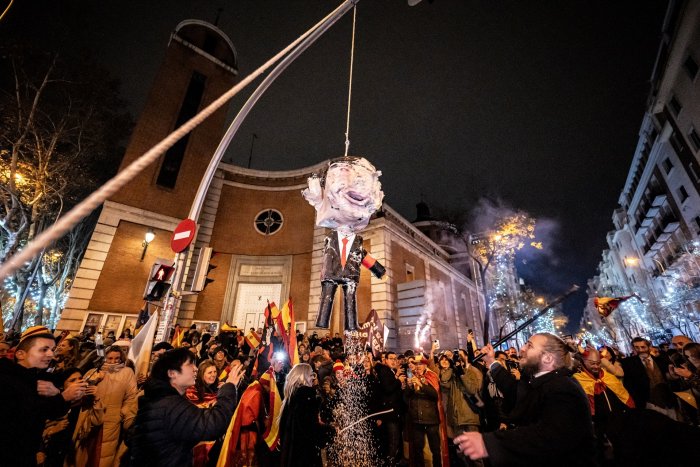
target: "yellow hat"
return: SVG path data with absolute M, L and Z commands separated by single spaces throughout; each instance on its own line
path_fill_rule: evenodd
M 423 354 L 419 353 L 417 353 L 414 358 L 414 363 L 417 364 L 426 365 L 428 364 L 428 360 Z
M 25 330 L 21 335 L 20 339 L 20 343 L 24 341 L 25 339 L 33 337 L 43 337 L 47 338 L 54 339 L 54 337 L 48 329 L 44 326 L 32 326 Z
M 233 327 L 227 323 L 225 323 L 220 327 L 221 332 L 230 332 L 237 331 L 240 329 L 234 326 Z

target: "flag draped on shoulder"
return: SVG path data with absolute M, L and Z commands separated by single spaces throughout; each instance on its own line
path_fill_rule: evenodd
M 638 295 L 632 293 L 632 295 L 621 297 L 594 297 L 594 304 L 599 314 L 603 317 L 608 317 L 614 310 L 618 308 L 621 303 L 631 298 L 636 298 L 641 301 Z
M 147 375 L 149 367 L 151 355 L 158 323 L 158 311 L 154 311 L 146 323 L 141 329 L 137 336 L 131 342 L 128 354 L 128 359 L 134 363 L 134 368 L 136 376 Z
M 265 431 L 263 435 L 264 440 L 270 450 L 276 449 L 279 443 L 279 430 L 280 414 L 282 403 L 277 387 L 275 373 L 271 367 L 261 376 L 260 381 L 263 386 L 269 385 L 269 412 L 268 417 L 265 422 Z
M 258 380 L 253 382 L 244 392 L 227 430 L 216 467 L 226 467 L 237 465 L 236 450 L 254 451 L 258 435 L 256 431 L 244 430 L 244 428 L 261 421 L 264 428 L 263 439 L 270 450 L 276 449 L 279 443 L 279 416 L 281 408 L 281 399 L 277 390 L 274 371 L 270 368 Z M 260 412 L 264 405 L 266 414 Z

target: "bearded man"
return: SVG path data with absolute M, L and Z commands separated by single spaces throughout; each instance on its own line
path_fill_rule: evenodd
M 587 466 L 594 465 L 594 438 L 588 401 L 582 389 L 569 375 L 572 359 L 568 345 L 557 336 L 547 333 L 534 334 L 521 349 L 520 365 L 523 373 L 517 387 L 517 400 L 514 408 L 508 415 L 508 420 L 515 428 L 488 433 L 466 432 L 456 437 L 454 441 L 460 451 L 472 459 L 488 458 L 491 466 L 530 465 L 546 466 L 551 465 Z M 489 345 L 482 349 L 485 365 L 496 364 L 493 346 Z

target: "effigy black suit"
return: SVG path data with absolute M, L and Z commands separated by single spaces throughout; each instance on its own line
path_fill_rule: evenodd
M 356 290 L 360 277 L 360 268 L 363 264 L 379 279 L 385 274 L 385 268 L 363 249 L 363 240 L 361 236 L 356 235 L 352 244 L 347 246 L 349 252 L 345 267 L 341 263 L 341 248 L 338 241 L 338 234 L 334 231 L 324 239 L 323 260 L 321 271 L 321 293 L 319 311 L 315 327 L 322 328 L 328 328 L 335 295 L 338 285 L 342 286 L 344 295 L 345 325 L 345 331 L 356 331 L 358 327 L 356 300 Z

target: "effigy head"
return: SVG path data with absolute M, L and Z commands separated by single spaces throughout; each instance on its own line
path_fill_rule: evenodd
M 347 233 L 360 231 L 368 225 L 371 215 L 380 208 L 384 194 L 381 190 L 381 184 L 378 179 L 381 174 L 370 162 L 363 158 L 355 157 L 345 157 L 331 160 L 324 174 L 314 175 L 308 179 L 309 187 L 302 191 L 302 195 L 316 210 L 316 226 L 325 227 Z

